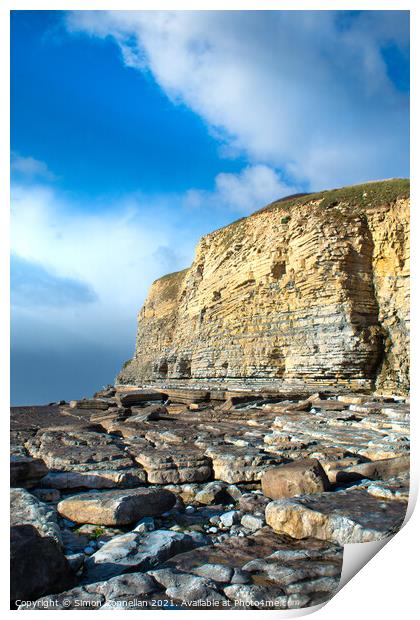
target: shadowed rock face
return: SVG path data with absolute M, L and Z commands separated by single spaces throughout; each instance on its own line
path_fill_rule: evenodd
M 395 180 L 364 185 L 280 202 L 202 238 L 197 247 L 194 262 L 189 269 L 163 277 L 154 283 L 139 316 L 135 357 L 127 363 L 117 378 L 117 383 L 138 385 L 147 382 L 204 384 L 208 381 L 303 381 L 310 385 L 343 384 L 357 389 L 375 387 L 396 393 L 406 393 L 408 388 L 408 319 L 409 182 Z
M 48 536 L 42 537 L 35 527 L 29 524 L 11 526 L 11 591 L 10 596 L 12 610 L 18 600 L 24 601 L 33 600 L 47 593 L 53 593 L 60 592 L 73 586 L 75 582 L 75 577 L 56 541 Z

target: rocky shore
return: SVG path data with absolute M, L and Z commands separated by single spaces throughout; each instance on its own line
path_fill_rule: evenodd
M 125 386 L 104 388 L 90 399 L 52 404 L 44 407 L 12 407 L 11 436 L 11 607 L 21 609 L 190 609 L 194 608 L 247 609 L 288 609 L 306 607 L 328 600 L 339 587 L 344 543 L 378 540 L 397 532 L 405 517 L 409 487 L 409 401 L 403 396 L 384 396 L 327 390 L 321 393 L 271 390 L 213 391 L 205 389 L 131 389 Z

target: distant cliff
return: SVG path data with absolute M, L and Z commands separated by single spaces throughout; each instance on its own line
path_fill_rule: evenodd
M 409 388 L 409 180 L 394 179 L 301 196 L 275 202 L 251 215 L 203 237 L 198 244 L 192 266 L 186 270 L 165 276 L 155 281 L 139 314 L 135 357 L 125 364 L 116 383 L 179 383 L 206 384 L 215 382 L 274 383 L 301 381 L 314 386 L 333 384 L 405 394 Z

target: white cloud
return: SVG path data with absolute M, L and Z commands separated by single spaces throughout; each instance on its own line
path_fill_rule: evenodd
M 47 180 L 52 180 L 56 177 L 49 169 L 46 163 L 29 156 L 30 157 L 25 157 L 18 154 L 19 153 L 12 152 L 11 159 L 11 173 L 17 173 L 27 179 L 32 180 L 35 178 L 41 178 Z
M 248 214 L 275 200 L 299 191 L 294 187 L 283 181 L 277 172 L 268 166 L 262 164 L 246 167 L 238 173 L 221 173 L 216 176 L 214 191 L 208 192 L 194 189 L 187 192 L 186 199 L 187 204 L 192 207 L 231 209 L 242 214 Z
M 381 47 L 390 43 L 404 50 L 407 46 L 407 14 L 396 12 L 362 12 L 342 23 L 340 12 L 282 11 L 274 12 L 184 11 L 172 12 L 130 11 L 79 11 L 68 14 L 67 25 L 70 32 L 80 31 L 99 37 L 112 36 L 118 42 L 126 65 L 151 72 L 159 85 L 174 102 L 183 102 L 206 120 L 212 130 L 223 136 L 229 148 L 243 151 L 253 164 L 264 164 L 293 173 L 299 182 L 308 182 L 313 189 L 402 174 L 407 171 L 408 149 L 408 103 L 405 96 L 396 90 L 389 78 Z

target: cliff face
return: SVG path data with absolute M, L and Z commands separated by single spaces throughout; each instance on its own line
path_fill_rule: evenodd
M 384 392 L 407 393 L 409 385 L 409 181 L 390 180 L 279 201 L 243 219 L 203 237 L 198 245 L 192 266 L 184 271 L 168 275 L 154 282 L 139 316 L 135 357 L 126 364 L 117 378 L 117 383 L 203 383 L 222 381 L 274 383 L 301 381 L 314 386 L 341 384 L 360 389 L 377 389 Z

